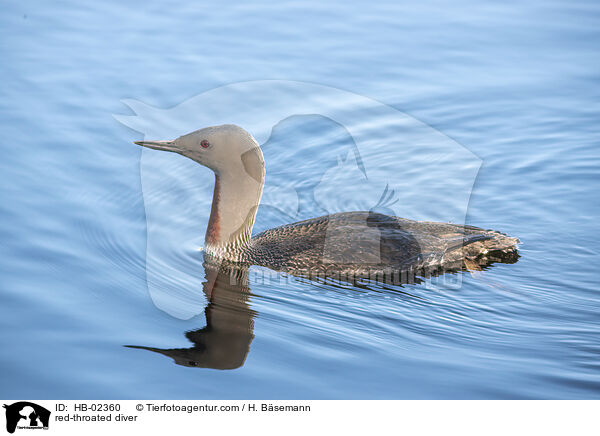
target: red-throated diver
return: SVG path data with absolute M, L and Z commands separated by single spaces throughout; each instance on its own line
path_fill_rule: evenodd
M 179 153 L 213 170 L 215 174 L 215 182 L 212 207 L 206 233 L 204 250 L 211 258 L 226 262 L 259 265 L 296 275 L 309 276 L 314 275 L 368 277 L 400 271 L 422 271 L 426 274 L 442 270 L 475 268 L 499 261 L 513 263 L 518 257 L 516 244 L 520 241 L 496 231 L 469 226 L 432 222 L 420 222 L 368 211 L 338 213 L 286 225 L 265 231 L 253 237 L 251 233 L 264 184 L 265 170 L 263 155 L 258 143 L 246 130 L 234 125 L 222 125 L 198 130 L 170 141 L 140 141 L 135 143 L 149 148 Z

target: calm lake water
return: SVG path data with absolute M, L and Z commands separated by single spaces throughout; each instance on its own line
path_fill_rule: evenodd
M 402 5 L 395 2 L 292 2 L 214 3 L 149 2 L 142 7 L 114 1 L 85 6 L 68 1 L 6 2 L 0 15 L 1 226 L 0 303 L 0 396 L 7 398 L 70 399 L 157 398 L 235 399 L 596 398 L 600 397 L 600 292 L 598 280 L 600 149 L 600 6 L 597 2 L 533 1 L 523 4 L 462 1 L 454 5 L 432 1 Z M 353 287 L 309 282 L 251 267 L 249 286 L 242 292 L 224 286 L 221 319 L 236 318 L 246 336 L 212 335 L 212 347 L 221 351 L 233 370 L 190 367 L 192 341 L 207 332 L 201 248 L 212 194 L 212 173 L 179 156 L 141 149 L 131 143 L 148 133 L 180 135 L 215 122 L 220 113 L 257 113 L 254 125 L 244 125 L 263 145 L 267 168 L 264 204 L 258 214 L 255 231 L 333 211 L 373 207 L 388 183 L 396 202 L 381 206 L 406 218 L 461 222 L 497 229 L 521 239 L 520 260 L 475 273 L 452 274 L 442 281 L 386 287 Z M 243 103 L 260 101 L 265 107 L 237 106 L 236 97 L 202 105 L 205 91 L 245 81 Z M 147 112 L 146 131 L 136 131 L 119 116 L 141 115 L 127 98 L 170 112 Z M 314 94 L 308 83 L 360 97 L 355 105 Z M 297 112 L 305 100 L 349 115 L 345 124 L 321 112 Z M 300 82 L 290 93 L 250 83 L 270 79 Z M 353 174 L 358 164 L 347 157 L 356 146 L 364 160 L 368 182 Z M 123 345 L 180 350 L 181 366 L 163 354 Z M 176 124 L 183 101 L 195 102 Z M 393 111 L 404 121 L 398 135 Z

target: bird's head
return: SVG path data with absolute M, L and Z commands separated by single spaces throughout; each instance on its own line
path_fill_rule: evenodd
M 239 126 L 228 124 L 218 126 L 208 127 L 189 133 L 172 140 L 150 140 L 138 141 L 134 143 L 148 148 L 179 153 L 211 169 L 218 174 L 228 173 L 241 175 L 243 170 L 256 180 L 264 178 L 264 160 L 257 141 L 249 133 Z

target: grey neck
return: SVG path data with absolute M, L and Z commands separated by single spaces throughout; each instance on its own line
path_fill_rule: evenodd
M 265 172 L 261 149 L 257 148 L 252 151 L 252 158 L 242 157 L 240 165 L 233 165 L 225 171 L 215 171 L 215 184 L 211 211 L 205 239 L 205 251 L 214 256 L 240 262 L 242 253 L 250 246 L 252 230 L 263 189 Z

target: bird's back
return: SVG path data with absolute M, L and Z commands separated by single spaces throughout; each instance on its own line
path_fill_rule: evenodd
M 367 211 L 339 213 L 307 220 L 267 230 L 253 237 L 248 256 L 251 263 L 299 275 L 319 275 L 352 274 L 358 276 L 367 276 L 393 271 L 399 272 L 420 270 L 423 275 L 441 269 L 462 269 L 468 262 L 484 265 L 489 263 L 491 253 L 493 261 L 502 261 L 515 256 L 518 240 L 494 231 L 481 229 L 476 227 L 434 222 L 421 222 Z

